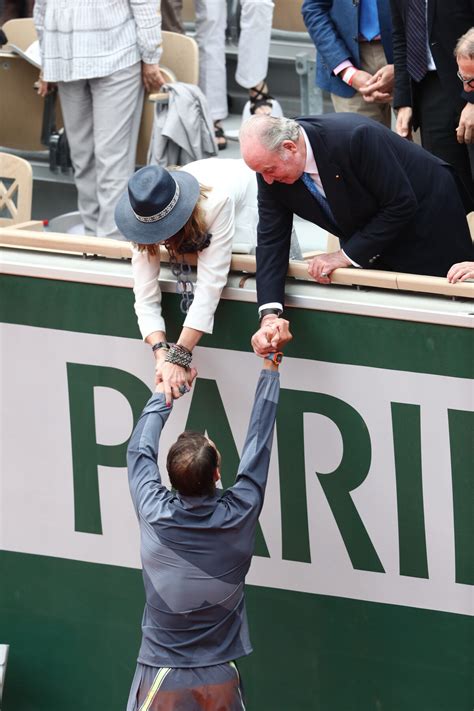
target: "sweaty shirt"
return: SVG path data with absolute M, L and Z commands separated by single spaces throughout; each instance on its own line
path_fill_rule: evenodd
M 254 549 L 255 529 L 263 503 L 268 471 L 279 390 L 279 373 L 262 369 L 258 382 L 247 435 L 235 484 L 223 493 L 218 491 L 212 496 L 186 497 L 169 490 L 162 484 L 157 462 L 159 438 L 171 410 L 166 404 L 163 394 L 153 394 L 144 409 L 129 443 L 127 458 L 131 496 L 138 516 L 141 536 L 141 553 L 146 600 L 142 624 L 142 641 L 137 661 L 152 666 L 183 667 L 199 667 L 223 663 L 248 654 L 252 651 L 248 629 L 244 597 L 244 583 Z

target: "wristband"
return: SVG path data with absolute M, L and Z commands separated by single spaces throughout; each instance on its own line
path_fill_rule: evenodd
M 267 360 L 269 360 L 275 364 L 273 365 L 279 366 L 279 365 L 282 361 L 283 357 L 283 353 L 280 351 L 276 352 L 274 352 L 267 354 L 264 358 Z
M 343 76 L 341 77 L 343 82 L 350 86 L 352 86 L 353 79 L 355 75 L 358 71 L 355 67 L 350 67 L 342 71 Z
M 152 350 L 154 352 L 158 351 L 156 350 L 164 349 L 168 351 L 170 347 L 169 343 L 165 341 L 161 341 L 154 344 L 153 343 Z
M 275 308 L 271 307 L 273 308 L 265 308 L 260 311 L 259 316 L 259 320 L 260 324 L 261 322 L 266 315 L 275 315 L 276 317 L 280 317 L 282 313 L 282 310 Z

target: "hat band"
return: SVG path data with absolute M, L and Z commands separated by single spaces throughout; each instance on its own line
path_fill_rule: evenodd
M 167 216 L 171 212 L 175 206 L 179 198 L 180 192 L 179 184 L 175 182 L 176 186 L 176 190 L 174 195 L 172 199 L 168 205 L 162 210 L 154 215 L 148 216 L 143 216 L 136 213 L 132 210 L 133 214 L 140 222 L 145 223 L 153 223 L 161 220 Z

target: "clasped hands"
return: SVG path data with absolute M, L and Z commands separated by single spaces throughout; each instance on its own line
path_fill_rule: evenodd
M 289 323 L 288 321 L 273 314 L 268 314 L 262 320 L 260 328 L 252 337 L 251 343 L 255 353 L 260 356 L 264 357 L 269 354 L 281 350 L 293 337 L 289 329 Z
M 170 405 L 172 400 L 180 398 L 190 390 L 197 375 L 197 370 L 193 368 L 186 368 L 166 361 L 166 350 L 160 348 L 155 355 L 155 392 L 164 393 L 166 404 Z M 263 357 L 270 353 L 281 350 L 292 338 L 289 328 L 289 322 L 274 315 L 266 315 L 263 320 L 260 328 L 252 338 L 252 345 L 256 354 Z
M 352 87 L 359 91 L 367 103 L 390 103 L 393 97 L 394 77 L 394 64 L 388 64 L 381 68 L 373 75 L 362 70 L 357 71 L 352 81 Z
M 159 349 L 155 356 L 155 392 L 159 392 L 164 393 L 166 402 L 170 406 L 171 400 L 179 398 L 190 390 L 197 375 L 197 370 L 191 367 L 185 368 L 176 364 L 170 363 L 165 360 L 167 351 L 163 349 Z

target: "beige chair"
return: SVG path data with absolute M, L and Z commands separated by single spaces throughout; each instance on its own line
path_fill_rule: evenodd
M 176 33 L 163 31 L 163 49 L 160 64 L 164 72 L 168 70 L 177 81 L 197 85 L 199 76 L 199 62 L 198 45 L 193 38 Z M 146 164 L 148 148 L 152 131 L 156 102 L 167 103 L 167 96 L 164 91 L 157 94 L 153 94 L 145 97 L 142 114 L 137 151 L 136 163 L 141 166 Z
M 301 9 L 303 0 L 274 0 L 274 6 L 273 21 L 272 25 L 274 29 L 290 32 L 297 32 L 307 34 L 307 30 L 304 24 L 301 12 Z
M 39 76 L 39 70 L 19 55 L 9 51 L 7 43 L 0 52 L 0 146 L 19 150 L 32 151 L 40 151 L 45 149 L 41 142 L 41 133 L 43 121 L 44 98 L 39 97 L 35 89 L 35 84 Z M 8 20 L 3 27 L 9 41 L 24 51 L 37 39 L 35 28 L 32 18 Z M 60 129 L 63 124 L 59 101 L 56 104 L 56 128 Z
M 23 159 L 6 153 L 0 153 L 0 227 L 8 227 L 31 220 L 32 193 L 33 175 L 30 163 Z
M 8 42 L 3 49 L 8 51 L 10 43 L 20 48 L 21 50 L 26 51 L 31 44 L 37 40 L 37 36 L 35 26 L 32 18 L 19 18 L 6 21 L 2 27 L 2 28 L 8 40 Z

